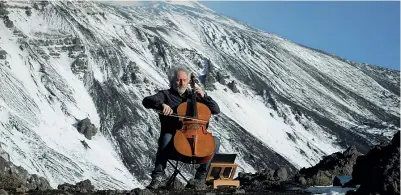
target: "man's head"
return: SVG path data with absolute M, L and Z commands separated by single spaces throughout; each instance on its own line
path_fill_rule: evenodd
M 184 93 L 186 90 L 190 79 L 189 76 L 189 72 L 187 69 L 180 67 L 175 67 L 177 68 L 172 68 L 169 75 L 170 87 L 176 90 L 180 95 Z

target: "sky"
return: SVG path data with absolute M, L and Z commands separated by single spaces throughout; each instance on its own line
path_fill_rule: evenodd
M 279 36 L 300 44 L 327 52 L 344 58 L 353 61 L 371 64 L 397 70 L 400 70 L 400 2 L 394 1 L 390 2 L 356 1 L 311 1 L 307 2 L 299 1 L 292 2 L 284 1 L 279 2 L 267 1 L 201 1 L 201 3 L 218 13 L 243 22 L 253 27 Z

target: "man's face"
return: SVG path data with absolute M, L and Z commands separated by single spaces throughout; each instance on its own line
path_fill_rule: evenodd
M 187 74 L 185 72 L 179 71 L 177 74 L 175 85 L 175 89 L 179 92 L 180 95 L 184 93 L 185 92 L 189 81 L 188 80 Z

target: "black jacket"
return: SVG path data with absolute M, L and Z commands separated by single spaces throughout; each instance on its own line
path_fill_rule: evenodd
M 187 101 L 188 99 L 191 100 L 193 94 L 186 91 L 181 97 L 176 90 L 173 89 L 163 90 L 154 95 L 150 96 L 144 98 L 142 103 L 145 108 L 151 109 L 155 109 L 162 112 L 162 103 L 169 105 L 173 109 L 173 113 L 177 113 L 177 109 L 180 104 Z M 159 118 L 161 123 L 161 133 L 175 133 L 178 123 L 178 117 L 164 116 L 163 114 L 159 114 Z M 218 104 L 209 96 L 205 95 L 205 97 L 201 98 L 197 97 L 197 102 L 203 103 L 210 109 L 212 114 L 216 114 L 221 113 Z

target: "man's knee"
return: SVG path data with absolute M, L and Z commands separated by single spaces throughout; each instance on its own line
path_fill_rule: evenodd
M 216 148 L 215 152 L 216 151 L 218 151 L 220 146 L 220 139 L 218 137 L 214 136 L 213 136 L 215 142 Z
M 217 144 L 220 144 L 220 139 L 218 137 L 214 136 L 213 135 L 214 140 L 217 146 Z

